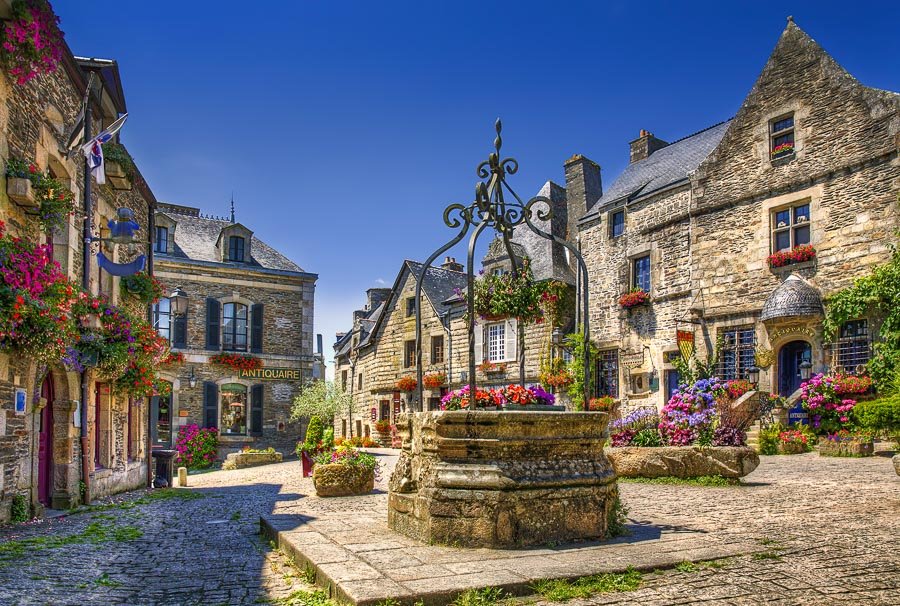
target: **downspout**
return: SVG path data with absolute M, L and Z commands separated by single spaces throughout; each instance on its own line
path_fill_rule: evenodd
M 154 248 L 152 244 L 155 237 L 155 210 L 156 208 L 154 200 L 147 201 L 148 218 L 147 223 L 148 227 L 147 244 L 148 251 L 147 258 L 147 271 L 149 276 L 154 277 Z M 145 450 L 147 481 L 147 487 L 152 489 L 152 450 L 151 425 L 154 421 L 152 418 L 152 407 L 148 402 L 147 409 L 147 413 L 148 423 L 145 441 Z M 148 303 L 147 310 L 147 318 L 149 325 L 153 327 L 152 308 Z M 171 419 L 172 411 L 172 404 L 170 400 L 169 409 Z
M 448 344 L 447 349 L 448 386 L 448 390 L 452 386 L 453 380 L 452 381 L 453 374 L 452 359 L 453 361 L 452 352 L 452 336 L 451 331 L 450 310 L 449 307 L 442 317 L 447 335 L 447 340 Z
M 83 230 L 83 266 L 82 287 L 85 292 L 90 292 L 90 278 L 92 230 L 91 169 L 85 157 L 83 172 L 84 183 L 83 198 L 84 223 Z M 87 505 L 91 500 L 88 449 L 89 442 L 87 409 L 90 399 L 90 394 L 87 368 L 81 371 L 82 402 L 80 414 L 81 420 L 80 436 L 81 446 L 81 473 L 84 486 L 83 501 Z M 89 81 L 86 99 L 84 117 L 84 140 L 89 141 L 91 137 L 91 121 L 92 117 Z M 99 432 L 99 422 L 96 429 Z

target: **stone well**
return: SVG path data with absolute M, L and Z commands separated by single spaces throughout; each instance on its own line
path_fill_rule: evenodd
M 603 538 L 606 534 L 607 520 L 617 497 L 616 477 L 603 449 L 608 416 L 600 412 L 561 412 L 447 411 L 400 414 L 396 427 L 402 438 L 402 452 L 389 484 L 388 524 L 396 531 L 424 542 L 476 547 L 506 548 Z

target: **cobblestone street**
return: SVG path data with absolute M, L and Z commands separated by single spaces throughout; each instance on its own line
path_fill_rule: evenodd
M 300 575 L 258 537 L 259 516 L 284 506 L 317 513 L 340 512 L 349 516 L 377 505 L 385 496 L 323 500 L 314 496 L 310 480 L 300 479 L 299 463 L 294 461 L 272 466 L 191 476 L 188 498 L 181 494 L 155 499 L 138 492 L 123 497 L 119 505 L 26 526 L 4 528 L 0 545 L 0 604 L 69 604 L 190 605 L 251 604 L 280 598 L 306 586 Z M 789 457 L 766 457 L 744 486 L 723 488 L 623 483 L 620 489 L 633 522 L 664 519 L 674 525 L 750 538 L 771 548 L 766 554 L 732 559 L 721 568 L 701 567 L 694 571 L 648 574 L 637 592 L 598 595 L 568 604 L 900 604 L 900 479 L 894 474 L 889 458 L 831 459 L 809 454 Z

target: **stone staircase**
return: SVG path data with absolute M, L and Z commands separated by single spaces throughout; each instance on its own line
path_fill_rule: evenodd
M 748 446 L 759 452 L 759 435 L 761 428 L 761 422 L 757 419 L 750 427 L 747 431 L 747 435 L 746 442 Z

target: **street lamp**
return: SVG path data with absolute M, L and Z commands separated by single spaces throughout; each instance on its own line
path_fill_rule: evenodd
M 563 339 L 562 330 L 558 327 L 554 327 L 551 334 L 551 341 L 553 345 L 557 346 L 561 345 Z
M 755 364 L 748 369 L 748 377 L 751 384 L 757 385 L 759 380 L 760 370 Z
M 188 296 L 179 285 L 169 296 L 171 307 L 171 313 L 176 316 L 181 316 L 187 313 L 188 300 Z
M 812 365 L 808 360 L 804 360 L 799 366 L 801 380 L 805 381 L 809 379 L 811 375 Z
M 194 388 L 196 385 L 197 380 L 194 372 L 194 368 L 192 365 L 191 369 L 191 373 L 188 379 L 189 384 L 190 388 Z

